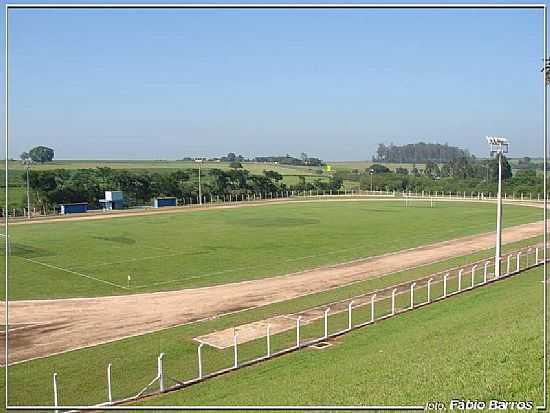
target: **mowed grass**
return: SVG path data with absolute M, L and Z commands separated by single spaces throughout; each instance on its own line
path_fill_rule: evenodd
M 156 358 L 162 352 L 166 353 L 165 367 L 167 376 L 186 381 L 197 376 L 196 356 L 197 344 L 193 338 L 210 332 L 268 318 L 273 316 L 293 313 L 376 290 L 491 256 L 495 252 L 487 250 L 469 256 L 459 257 L 375 279 L 369 279 L 350 285 L 290 300 L 198 322 L 175 327 L 152 333 L 17 364 L 9 368 L 9 399 L 11 405 L 51 405 L 53 401 L 51 379 L 52 372 L 57 372 L 60 386 L 60 403 L 67 405 L 96 404 L 106 400 L 106 387 L 105 372 L 108 364 L 113 363 L 113 385 L 114 397 L 119 399 L 133 395 L 143 388 L 156 374 Z M 204 353 L 205 373 L 232 365 L 232 349 L 221 351 L 205 346 Z M 265 354 L 265 339 L 259 339 L 239 346 L 240 361 L 244 361 Z M 272 351 L 288 347 L 294 343 L 294 331 L 272 337 Z M 322 325 L 318 322 L 303 328 L 301 334 L 304 338 L 319 337 L 322 333 Z M 532 245 L 541 241 L 539 237 L 513 244 L 505 244 L 504 249 L 505 253 L 527 245 Z M 345 326 L 345 314 L 331 317 L 329 323 L 330 332 Z M 354 323 L 370 319 L 369 306 L 354 311 Z M 376 314 L 380 316 L 389 310 L 389 301 L 376 304 Z M 441 296 L 441 283 L 433 286 L 433 297 Z M 398 299 L 398 306 L 402 308 L 408 304 L 406 294 Z M 415 300 L 426 300 L 425 291 L 418 290 Z M 477 284 L 483 280 L 482 272 L 478 271 Z M 456 281 L 449 284 L 449 291 L 456 289 Z M 5 393 L 0 385 L 0 397 Z
M 203 211 L 192 211 L 158 215 L 29 225 L 15 225 L 11 226 L 10 287 L 10 300 L 94 296 L 147 292 L 205 286 L 261 278 L 390 252 L 492 230 L 494 226 L 495 205 L 482 203 L 438 202 L 431 209 L 426 202 L 416 202 L 406 208 L 398 201 L 324 202 L 320 201 Z M 506 205 L 504 226 L 512 226 L 541 219 L 542 210 L 534 208 Z M 132 279 L 128 287 L 128 275 Z
M 148 400 L 143 404 L 152 405 L 422 405 L 431 400 L 448 402 L 452 399 L 463 398 L 479 400 L 532 400 L 535 405 L 542 402 L 542 284 L 542 271 L 537 269 L 487 287 L 481 288 L 428 307 L 411 312 L 341 337 L 333 346 L 322 350 L 309 349 L 288 355 L 205 382 L 195 386 Z

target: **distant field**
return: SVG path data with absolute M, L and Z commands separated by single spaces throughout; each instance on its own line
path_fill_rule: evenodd
M 494 230 L 494 205 L 451 202 L 438 202 L 433 209 L 426 203 L 416 203 L 405 209 L 399 201 L 370 201 L 364 202 L 320 202 L 283 204 L 225 210 L 196 211 L 92 221 L 79 221 L 11 226 L 10 299 L 94 296 L 179 289 L 261 278 L 390 252 L 425 244 Z M 517 206 L 505 206 L 505 225 L 509 226 L 540 220 L 542 213 L 539 209 Z M 130 288 L 125 290 L 128 275 L 132 278 Z
M 155 170 L 159 171 L 168 169 L 170 170 L 194 168 L 198 170 L 198 163 L 191 161 L 160 161 L 148 160 L 134 161 L 122 160 L 118 161 L 92 160 L 58 160 L 43 164 L 33 164 L 32 169 L 40 170 L 59 169 L 82 169 L 102 167 L 107 167 L 115 169 L 122 169 Z M 284 175 L 313 175 L 318 168 L 313 168 L 302 166 L 295 166 L 270 163 L 242 162 L 243 167 L 253 173 L 261 173 L 265 170 L 270 170 L 278 172 Z M 229 169 L 229 162 L 202 162 L 200 168 L 207 169 L 217 168 L 222 169 Z M 14 171 L 24 171 L 24 165 L 20 162 L 13 161 L 9 163 L 8 169 Z
M 327 161 L 327 164 L 331 165 L 335 171 L 342 170 L 348 170 L 357 169 L 360 171 L 364 171 L 369 168 L 372 164 L 377 163 L 382 164 L 388 168 L 393 171 L 399 167 L 409 169 L 409 170 L 413 168 L 413 163 L 392 163 L 365 161 Z M 420 169 L 424 169 L 425 165 L 424 163 L 416 163 L 416 167 Z

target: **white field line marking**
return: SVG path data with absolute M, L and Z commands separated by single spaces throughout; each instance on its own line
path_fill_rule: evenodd
M 60 267 L 34 260 L 29 258 L 19 257 L 27 261 L 40 265 L 50 268 L 55 269 L 87 278 L 98 282 L 103 283 L 123 289 L 128 290 L 128 288 L 118 284 L 108 281 L 104 280 L 85 274 L 74 271 Z
M 103 266 L 107 266 L 141 261 L 150 260 L 168 257 L 179 256 L 177 255 L 188 254 L 183 252 L 178 253 L 153 256 L 137 258 L 129 258 L 124 260 L 109 262 L 105 262 L 97 264 L 86 265 L 82 265 L 70 268 L 68 269 L 73 270 L 80 268 L 86 269 L 90 268 L 94 268 Z

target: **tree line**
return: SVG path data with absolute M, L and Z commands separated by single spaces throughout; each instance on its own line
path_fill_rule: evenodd
M 427 162 L 423 168 L 413 167 L 410 171 L 406 168 L 398 167 L 393 171 L 381 164 L 373 164 L 364 171 L 354 170 L 337 173 L 343 179 L 358 182 L 360 188 L 365 190 L 369 189 L 391 191 L 435 192 L 472 193 L 490 193 L 495 194 L 497 189 L 498 163 L 497 159 L 483 160 L 477 160 L 463 157 L 449 162 L 441 166 L 431 161 Z M 509 193 L 517 193 L 532 194 L 543 193 L 543 176 L 534 170 L 518 170 L 513 175 L 511 165 L 504 156 L 502 171 L 504 190 Z
M 399 146 L 391 144 L 388 146 L 384 144 L 379 144 L 375 155 L 372 161 L 379 162 L 404 163 L 424 163 L 430 161 L 441 163 L 447 162 L 461 158 L 472 158 L 472 155 L 467 150 L 445 144 L 418 142 L 420 143 L 408 144 Z
M 123 191 L 127 204 L 131 206 L 149 203 L 153 198 L 166 196 L 175 197 L 182 203 L 197 202 L 199 194 L 197 169 L 180 169 L 169 172 L 133 171 L 114 169 L 106 167 L 100 167 L 93 169 L 85 169 L 69 170 L 65 169 L 29 171 L 29 183 L 32 193 L 34 206 L 50 208 L 62 203 L 88 202 L 92 206 L 98 204 L 99 199 L 103 198 L 105 191 L 118 190 Z M 300 176 L 296 185 L 286 185 L 283 181 L 283 176 L 276 171 L 265 171 L 261 174 L 252 174 L 247 170 L 238 169 L 224 170 L 214 168 L 201 173 L 201 192 L 205 199 L 228 196 L 244 196 L 256 194 L 268 194 L 286 191 L 323 190 L 338 190 L 342 185 L 342 179 L 338 177 L 323 180 L 318 178 L 310 182 Z

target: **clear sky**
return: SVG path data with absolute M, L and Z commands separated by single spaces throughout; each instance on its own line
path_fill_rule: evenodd
M 448 10 L 38 10 L 10 10 L 10 157 L 17 158 L 22 151 L 39 144 L 55 148 L 57 159 L 177 159 L 187 156 L 214 156 L 233 151 L 247 156 L 306 153 L 329 160 L 369 160 L 379 143 L 438 142 L 464 147 L 481 156 L 487 155 L 486 135 L 501 135 L 511 140 L 511 156 L 542 156 L 542 10 Z

